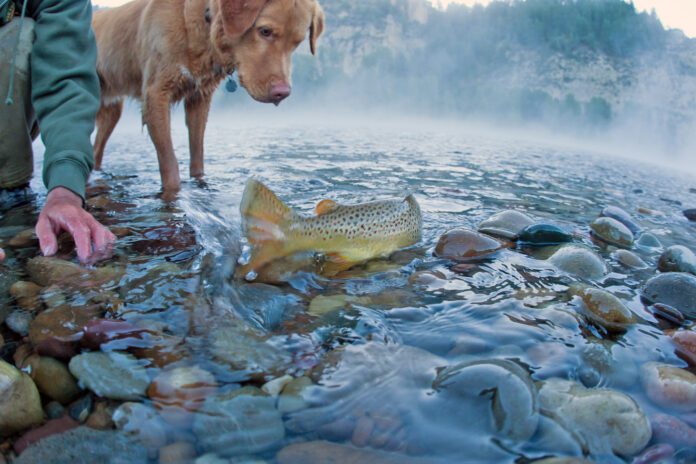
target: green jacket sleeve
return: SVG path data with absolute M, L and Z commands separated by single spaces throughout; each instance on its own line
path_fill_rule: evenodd
M 28 12 L 35 21 L 35 38 L 31 58 L 32 101 L 38 121 L 42 139 L 46 148 L 43 171 L 43 181 L 49 191 L 60 186 L 67 188 L 84 198 L 87 179 L 93 166 L 93 151 L 90 137 L 94 128 L 96 113 L 99 107 L 99 83 L 96 71 L 96 44 L 91 25 L 91 2 L 87 0 L 29 0 Z

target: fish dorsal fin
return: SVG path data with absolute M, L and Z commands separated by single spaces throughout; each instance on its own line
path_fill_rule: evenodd
M 335 201 L 328 199 L 324 199 L 317 203 L 315 210 L 317 216 L 323 215 L 328 213 L 336 209 L 338 205 Z

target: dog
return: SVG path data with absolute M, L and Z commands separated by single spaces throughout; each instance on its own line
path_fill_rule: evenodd
M 200 178 L 204 175 L 204 134 L 213 93 L 223 79 L 236 71 L 241 85 L 257 101 L 278 104 L 291 94 L 291 53 L 304 41 L 308 30 L 311 54 L 316 54 L 317 40 L 324 30 L 324 13 L 317 0 L 137 0 L 116 8 L 96 11 L 92 20 L 98 48 L 97 71 L 101 85 L 101 105 L 96 118 L 97 132 L 94 145 L 95 169 L 101 169 L 105 146 L 122 113 L 124 97 L 132 97 L 142 101 L 142 122 L 147 128 L 157 153 L 163 191 L 176 192 L 180 187 L 179 169 L 171 138 L 170 125 L 170 108 L 172 104 L 183 100 L 189 139 L 191 177 Z

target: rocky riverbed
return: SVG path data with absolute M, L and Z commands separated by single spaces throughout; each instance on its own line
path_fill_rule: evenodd
M 62 241 L 57 257 L 41 258 L 32 228 L 42 196 L 0 212 L 0 244 L 8 254 L 0 269 L 0 462 L 314 463 L 333 462 L 421 463 L 443 462 L 583 462 L 684 463 L 696 461 L 696 229 L 696 183 L 681 174 L 589 153 L 527 142 L 439 132 L 364 129 L 356 130 L 294 126 L 271 130 L 241 127 L 232 136 L 220 128 L 210 128 L 207 184 L 188 183 L 175 203 L 158 199 L 156 157 L 144 135 L 117 135 L 107 155 L 106 172 L 94 175 L 88 191 L 88 208 L 119 237 L 114 258 L 93 268 L 79 267 L 69 238 Z M 288 276 L 280 286 L 234 280 L 232 271 L 245 243 L 239 237 L 238 201 L 246 178 L 259 175 L 295 208 L 309 212 L 320 198 L 357 202 L 414 192 L 424 211 L 424 239 L 418 245 L 327 279 L 306 272 Z M 178 151 L 184 152 L 184 132 L 176 132 Z

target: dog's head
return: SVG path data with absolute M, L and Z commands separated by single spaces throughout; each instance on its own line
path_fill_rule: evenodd
M 238 73 L 241 84 L 256 101 L 278 104 L 291 94 L 291 54 L 302 42 L 309 30 L 310 47 L 312 54 L 316 54 L 316 42 L 324 28 L 324 14 L 317 0 L 211 0 L 213 42 L 223 56 L 229 56 Z

